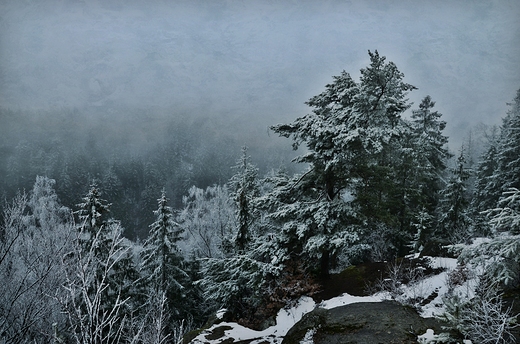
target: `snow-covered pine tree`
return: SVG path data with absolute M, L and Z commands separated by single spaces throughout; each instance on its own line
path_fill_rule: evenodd
M 496 207 L 485 212 L 485 213 L 490 219 L 489 223 L 495 233 L 500 232 L 508 232 L 515 235 L 520 234 L 520 190 L 515 188 L 510 188 L 509 190 L 504 192 Z
M 477 221 L 477 226 L 482 227 L 481 234 L 488 234 L 489 229 L 485 221 L 482 217 L 483 213 L 491 214 L 493 209 L 502 207 L 499 203 L 503 201 L 504 197 L 509 197 L 504 194 L 520 187 L 520 88 L 515 98 L 502 122 L 499 136 L 496 135 L 496 130 L 491 132 L 488 139 L 488 148 L 482 157 L 477 169 L 477 173 L 474 197 L 471 205 Z
M 234 239 L 234 244 L 238 252 L 244 253 L 251 240 L 253 229 L 253 225 L 258 214 L 254 206 L 254 199 L 259 196 L 258 173 L 258 169 L 251 162 L 251 158 L 247 153 L 247 147 L 243 147 L 241 157 L 233 168 L 235 173 L 231 178 L 228 184 L 231 191 L 231 196 L 236 206 L 237 232 Z
M 477 165 L 476 172 L 476 177 L 473 198 L 471 204 L 474 213 L 478 214 L 483 211 L 493 208 L 497 204 L 501 191 L 501 186 L 497 177 L 498 167 L 499 140 L 498 128 L 495 125 L 491 130 L 487 138 L 487 146 Z
M 446 125 L 445 121 L 440 120 L 442 115 L 437 111 L 431 111 L 435 105 L 430 96 L 426 96 L 419 105 L 419 109 L 412 112 L 412 128 L 416 142 L 415 143 L 416 156 L 420 159 L 418 168 L 420 173 L 419 188 L 425 199 L 420 204 L 426 206 L 430 212 L 434 210 L 439 198 L 438 193 L 442 187 L 442 176 L 447 166 L 447 162 L 453 156 L 447 149 L 448 137 L 442 134 Z
M 399 116 L 410 106 L 406 97 L 407 92 L 415 88 L 411 85 L 403 82 L 403 75 L 392 62 L 388 62 L 377 52 L 369 52 L 371 64 L 361 71 L 360 83 L 356 83 L 346 71 L 335 77 L 333 83 L 326 86 L 326 90 L 306 103 L 314 109 L 312 113 L 298 119 L 292 124 L 273 125 L 272 130 L 284 137 L 292 137 L 294 149 L 304 143 L 309 152 L 296 158 L 297 162 L 309 164 L 309 171 L 292 179 L 271 194 L 278 198 L 279 206 L 271 215 L 280 222 L 285 244 L 291 246 L 288 250 L 296 257 L 303 257 L 311 268 L 319 269 L 324 276 L 335 263 L 337 255 L 358 241 L 359 223 L 369 224 L 364 229 L 375 228 L 374 223 L 382 222 L 394 224 L 395 216 L 389 213 L 391 198 L 394 186 L 392 152 L 398 144 L 398 140 L 403 130 Z
M 187 310 L 182 308 L 186 302 L 185 298 L 186 288 L 190 278 L 184 269 L 184 260 L 181 253 L 178 248 L 177 244 L 182 238 L 182 229 L 174 220 L 174 216 L 172 208 L 168 206 L 168 199 L 163 188 L 160 198 L 157 200 L 158 208 L 154 212 L 156 217 L 156 221 L 150 225 L 149 236 L 145 242 L 141 255 L 141 273 L 146 280 L 149 290 L 148 294 L 160 298 L 164 295 L 167 299 L 166 305 L 173 319 L 181 320 Z M 163 304 L 159 298 L 155 300 L 149 300 L 154 304 Z
M 520 189 L 520 89 L 519 89 L 514 99 L 506 116 L 503 121 L 501 132 L 500 148 L 498 154 L 498 172 L 496 177 L 501 185 L 501 193 L 512 188 Z
M 449 139 L 442 133 L 447 123 L 440 120 L 442 115 L 437 111 L 432 111 L 435 104 L 429 95 L 420 102 L 419 109 L 413 111 L 408 129 L 403 137 L 401 144 L 400 157 L 396 156 L 396 162 L 400 161 L 397 177 L 401 180 L 401 198 L 400 222 L 403 232 L 414 231 L 413 247 L 427 247 L 426 240 L 430 237 L 436 208 L 439 200 L 439 192 L 443 186 L 442 179 L 447 166 L 447 162 L 452 156 L 445 147 Z
M 417 212 L 416 216 L 412 219 L 411 224 L 414 229 L 415 229 L 415 233 L 410 245 L 413 254 L 422 254 L 426 244 L 429 240 L 433 225 L 433 216 L 425 210 Z
M 81 233 L 82 231 L 82 240 L 87 242 L 92 238 L 97 235 L 97 232 L 101 230 L 107 224 L 110 205 L 105 200 L 101 198 L 98 188 L 96 184 L 92 184 L 86 196 L 82 198 L 82 202 L 77 205 L 79 209 L 76 213 L 78 217 L 78 228 Z
M 232 231 L 234 238 L 223 236 L 220 241 L 227 247 L 222 247 L 220 254 L 200 259 L 200 279 L 197 284 L 202 289 L 204 297 L 209 303 L 208 307 L 216 309 L 224 307 L 237 319 L 248 321 L 258 320 L 258 307 L 269 300 L 270 295 L 273 291 L 269 282 L 280 281 L 274 277 L 279 275 L 283 258 L 278 259 L 276 238 L 261 231 L 257 231 L 258 209 L 259 182 L 257 178 L 257 169 L 249 161 L 249 156 L 244 148 L 242 158 L 238 162 L 236 167 L 237 171 L 228 184 L 231 191 L 231 203 L 225 202 L 225 208 L 218 211 L 219 215 L 222 210 L 231 209 L 235 212 L 234 221 L 226 223 L 233 224 Z M 220 232 L 219 227 L 215 222 L 214 232 Z M 227 234 L 223 231 L 220 235 Z M 224 215 L 229 212 L 225 210 Z
M 466 166 L 464 147 L 462 147 L 456 165 L 448 182 L 442 191 L 438 209 L 439 213 L 439 225 L 435 234 L 435 239 L 440 241 L 441 244 L 456 244 L 466 242 L 470 239 L 470 230 L 471 219 L 469 215 L 469 197 L 466 184 L 471 172 Z
M 223 258 L 201 258 L 200 280 L 196 283 L 202 288 L 204 299 L 208 301 L 208 308 L 215 310 L 226 308 L 236 319 L 251 320 L 256 319 L 258 307 L 269 299 L 273 290 L 269 282 L 280 282 L 278 278 L 280 274 L 282 266 L 276 259 L 277 247 L 274 243 L 273 238 L 265 237 L 256 237 L 249 245 L 247 251 Z
M 58 225 L 67 222 L 71 222 L 71 213 L 70 209 L 60 205 L 57 195 L 54 188 L 56 183 L 54 179 L 41 176 L 37 176 L 28 204 L 32 211 L 36 226 L 39 227 L 49 229 L 53 229 Z

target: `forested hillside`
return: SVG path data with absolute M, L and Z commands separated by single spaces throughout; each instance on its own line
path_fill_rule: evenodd
M 24 111 L 5 109 L 0 109 L 1 124 L 0 129 L 0 195 L 2 199 L 10 199 L 15 196 L 18 190 L 30 190 L 37 175 L 45 176 L 57 181 L 56 192 L 61 202 L 73 209 L 94 182 L 99 186 L 104 196 L 112 203 L 111 213 L 124 224 L 125 236 L 134 239 L 144 239 L 147 234 L 147 226 L 153 221 L 152 212 L 161 189 L 165 188 L 175 207 L 181 208 L 183 196 L 187 195 L 190 187 L 194 185 L 200 188 L 226 183 L 232 175 L 231 167 L 239 155 L 244 142 L 250 142 L 250 152 L 259 162 L 262 173 L 281 166 L 287 166 L 293 156 L 290 147 L 283 147 L 281 140 L 265 140 L 266 127 L 253 132 L 249 129 L 241 129 L 242 124 L 237 122 L 231 125 L 226 120 L 189 114 L 171 113 L 161 109 L 152 110 L 87 108 L 82 110 L 61 108 L 45 111 Z
M 168 121 L 162 114 L 129 114 L 128 121 L 103 125 L 110 118 L 97 115 L 86 121 L 76 110 L 58 109 L 51 123 L 38 113 L 1 109 L 0 165 L 2 208 L 0 239 L 0 283 L 5 289 L 0 295 L 0 343 L 179 343 L 185 332 L 199 328 L 220 309 L 227 309 L 229 320 L 259 328 L 280 309 L 294 304 L 300 297 L 316 295 L 333 275 L 353 265 L 427 256 L 458 257 L 461 274 L 455 284 L 470 277 L 479 281 L 472 299 L 446 298 L 446 318 L 461 338 L 481 340 L 470 323 L 488 326 L 473 319 L 476 304 L 501 303 L 501 292 L 517 293 L 520 281 L 520 89 L 516 92 L 499 128 L 485 128 L 483 153 L 475 162 L 467 144 L 450 153 L 444 121 L 432 97 L 425 93 L 419 105 L 409 102 L 409 93 L 418 91 L 393 62 L 373 50 L 358 79 L 345 70 L 331 80 L 319 94 L 306 101 L 310 111 L 290 123 L 272 124 L 270 146 L 243 147 L 236 136 L 222 134 L 218 124 L 205 118 L 187 116 Z M 496 332 L 497 343 L 508 343 L 512 316 L 507 315 L 501 332 Z

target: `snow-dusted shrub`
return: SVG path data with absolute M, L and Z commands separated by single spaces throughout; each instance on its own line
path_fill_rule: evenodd
M 474 273 L 464 265 L 457 265 L 457 267 L 448 273 L 448 277 L 446 283 L 450 291 L 454 290 L 457 286 L 461 286 L 469 280 L 474 277 Z
M 418 306 L 421 301 L 425 299 L 429 295 L 424 295 L 425 290 L 424 289 L 422 283 L 424 279 L 424 268 L 418 264 L 414 264 L 410 261 L 400 260 L 395 260 L 395 261 L 387 265 L 386 275 L 380 278 L 376 283 L 375 290 L 389 293 L 390 297 L 400 303 L 412 306 Z
M 520 235 L 512 235 L 505 233 L 494 238 L 486 240 L 482 240 L 469 246 L 457 246 L 453 248 L 460 250 L 459 263 L 469 265 L 474 269 L 482 272 L 487 276 L 492 277 L 506 287 L 513 287 L 518 285 L 520 281 Z
M 469 295 L 462 295 L 455 293 L 451 293 L 444 298 L 445 312 L 441 318 L 450 323 L 453 328 L 457 330 L 474 343 L 488 344 L 505 344 L 514 342 L 514 338 L 510 331 L 516 326 L 516 316 L 512 315 L 511 307 L 505 307 L 497 284 L 485 278 L 481 278 L 475 292 L 474 297 L 470 298 Z

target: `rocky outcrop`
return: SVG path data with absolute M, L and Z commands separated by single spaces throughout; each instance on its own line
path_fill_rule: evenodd
M 287 344 L 311 343 L 318 344 L 366 344 L 417 343 L 417 336 L 425 333 L 428 328 L 434 329 L 437 334 L 441 330 L 440 325 L 435 319 L 425 319 L 420 317 L 415 310 L 392 301 L 369 303 L 356 303 L 329 309 L 318 308 L 307 314 L 289 330 L 282 343 Z

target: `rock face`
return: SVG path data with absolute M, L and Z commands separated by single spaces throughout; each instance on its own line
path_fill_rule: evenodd
M 439 333 L 440 325 L 435 319 L 425 319 L 420 317 L 415 310 L 391 301 L 364 303 L 356 303 L 338 307 L 329 310 L 318 308 L 307 314 L 289 330 L 282 343 L 287 344 L 312 343 L 317 344 L 366 344 L 417 343 L 417 336 L 425 333 L 428 328 L 434 329 L 435 333 Z

